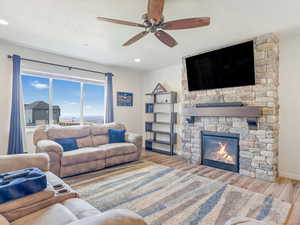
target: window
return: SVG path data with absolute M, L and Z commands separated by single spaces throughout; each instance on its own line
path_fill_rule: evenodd
M 104 85 L 93 83 L 87 83 L 79 81 L 75 81 L 50 78 L 27 75 L 22 75 L 22 82 L 24 98 L 24 102 L 26 126 L 35 126 L 45 124 L 58 124 L 64 126 L 69 126 L 83 124 L 100 123 L 104 123 Z
M 104 86 L 102 86 L 91 84 L 84 84 L 83 88 L 84 102 L 84 108 L 83 113 L 84 117 L 83 119 L 84 123 L 104 123 Z M 101 114 L 98 112 L 102 112 Z
M 26 126 L 34 126 L 38 125 L 49 124 L 49 79 L 45 78 L 28 76 L 22 76 L 22 82 L 24 97 L 24 104 L 25 116 Z
M 72 125 L 79 125 L 81 121 L 80 115 L 80 111 L 81 107 L 80 105 L 81 93 L 81 86 L 79 82 L 75 82 L 63 80 L 53 80 L 52 86 L 53 106 L 52 105 L 53 111 L 53 124 L 59 124 L 67 126 Z M 59 119 L 56 115 L 60 114 Z

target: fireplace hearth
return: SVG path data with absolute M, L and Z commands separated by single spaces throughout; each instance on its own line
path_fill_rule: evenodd
M 202 147 L 202 151 L 201 164 L 217 168 L 234 172 L 239 172 L 239 134 L 227 133 L 216 132 L 202 131 L 201 133 Z

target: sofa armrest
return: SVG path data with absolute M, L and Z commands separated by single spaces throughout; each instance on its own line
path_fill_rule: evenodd
M 47 152 L 45 153 L 53 152 L 57 154 L 62 155 L 63 151 L 63 149 L 61 145 L 51 140 L 42 140 L 37 142 L 37 151 L 40 152 Z
M 70 225 L 121 225 L 119 224 L 126 225 L 148 225 L 143 219 L 143 218 L 136 214 L 128 210 L 117 209 L 115 210 L 110 210 L 106 212 L 100 214 L 96 216 L 89 217 L 67 224 Z
M 60 176 L 61 160 L 61 158 L 63 154 L 63 149 L 61 145 L 51 140 L 41 140 L 37 142 L 37 152 L 43 152 L 48 154 L 50 159 L 50 168 L 49 170 L 58 176 Z
M 126 142 L 132 143 L 135 144 L 137 148 L 139 153 L 139 157 L 137 158 L 140 158 L 142 150 L 143 139 L 142 135 L 136 134 L 137 133 L 126 132 Z
M 49 157 L 47 154 L 43 153 L 38 153 L 40 154 L 28 154 L 8 155 L 1 155 L 0 158 L 0 173 L 4 173 L 7 172 L 17 170 L 28 168 L 38 168 L 43 171 L 48 171 L 49 169 Z

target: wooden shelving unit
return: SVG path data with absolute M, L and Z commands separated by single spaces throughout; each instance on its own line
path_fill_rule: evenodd
M 150 102 L 145 104 L 145 110 L 146 114 L 151 114 L 152 120 L 145 122 L 145 128 L 147 139 L 146 137 L 145 144 L 146 150 L 171 155 L 175 155 L 175 150 L 174 146 L 176 145 L 177 137 L 175 130 L 175 125 L 177 121 L 177 114 L 175 111 L 175 106 L 174 106 L 177 102 L 177 92 L 165 92 L 161 93 L 154 94 L 150 93 L 145 95 L 151 98 Z M 165 104 L 168 111 L 159 111 L 158 106 L 160 106 Z M 159 118 L 162 115 L 168 117 L 168 120 L 161 121 Z M 163 148 L 155 147 L 154 145 L 160 145 L 165 147 Z M 164 127 L 161 131 L 156 125 Z M 164 136 L 164 139 L 161 137 Z

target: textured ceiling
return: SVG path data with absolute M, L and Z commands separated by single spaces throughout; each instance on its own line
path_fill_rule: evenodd
M 0 0 L 0 18 L 9 21 L 9 26 L 0 26 L 0 38 L 22 45 L 54 53 L 108 65 L 115 65 L 128 67 L 139 70 L 153 70 L 180 62 L 183 56 L 199 51 L 206 50 L 248 39 L 269 32 L 277 32 L 282 34 L 298 32 L 300 27 L 300 1 L 296 0 L 166 0 L 165 13 L 166 20 L 172 20 L 181 18 L 203 16 L 211 16 L 211 26 L 204 28 L 179 31 L 169 31 L 180 44 L 172 49 L 165 46 L 157 40 L 152 34 L 133 45 L 125 48 L 120 45 L 143 29 L 124 26 L 95 21 L 97 16 L 101 16 L 127 20 L 135 22 L 141 22 L 141 16 L 145 11 L 147 4 L 147 0 L 50 0 L 46 1 L 36 0 Z M 141 63 L 134 63 L 133 58 L 141 58 Z

